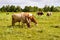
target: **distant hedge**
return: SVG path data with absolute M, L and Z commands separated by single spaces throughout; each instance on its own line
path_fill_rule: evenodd
M 16 6 L 12 5 L 11 6 L 7 5 L 6 6 L 2 6 L 0 9 L 1 12 L 32 12 L 41 11 L 48 12 L 46 11 L 56 12 L 60 12 L 60 7 L 56 7 L 52 6 L 51 7 L 46 5 L 42 8 L 38 8 L 37 6 L 31 7 L 33 6 L 25 6 L 25 8 L 23 10 L 20 6 Z

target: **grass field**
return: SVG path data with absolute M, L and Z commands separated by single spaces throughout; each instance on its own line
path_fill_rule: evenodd
M 36 12 L 32 12 L 32 13 L 35 17 L 38 23 L 38 26 L 35 26 L 34 23 L 31 23 L 31 28 L 28 28 L 25 24 L 23 28 L 21 24 L 19 27 L 17 22 L 16 24 L 13 28 L 11 25 L 11 20 L 12 22 L 11 15 L 15 12 L 9 12 L 9 15 L 6 15 L 6 12 L 0 12 L 0 40 L 60 40 L 60 12 L 53 12 L 53 14 L 52 15 L 48 17 L 47 15 L 46 17 L 46 11 L 43 16 L 40 16 L 36 15 Z

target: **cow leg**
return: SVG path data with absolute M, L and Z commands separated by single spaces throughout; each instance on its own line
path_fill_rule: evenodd
M 25 23 L 22 22 L 21 25 L 22 29 L 23 28 Z
M 30 27 L 30 19 L 26 17 L 26 21 L 27 27 L 31 28 Z
M 30 24 L 28 23 L 27 22 L 27 27 L 30 28 Z
M 13 19 L 12 21 L 12 26 L 14 26 L 15 25 L 15 21 Z
M 16 25 L 14 24 L 16 23 L 12 22 L 12 26 Z
M 19 21 L 19 25 L 20 27 L 20 23 Z
M 20 26 L 20 20 L 19 22 L 19 28 Z
M 12 26 L 16 25 L 15 24 L 15 21 L 12 15 Z

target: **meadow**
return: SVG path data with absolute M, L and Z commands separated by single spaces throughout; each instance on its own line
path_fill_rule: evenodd
M 10 15 L 6 15 L 7 12 L 0 12 L 0 40 L 60 40 L 60 12 L 53 12 L 51 16 L 46 16 L 46 12 L 44 12 L 44 15 L 40 16 L 36 15 L 36 12 L 30 12 L 35 16 L 36 22 L 37 20 L 38 24 L 36 27 L 34 23 L 31 23 L 31 28 L 28 28 L 25 24 L 24 27 L 22 27 L 21 23 L 19 27 L 19 23 L 16 23 L 16 25 L 14 27 L 10 25 L 13 25 L 11 24 L 12 18 L 11 18 L 13 13 L 15 12 L 8 12 L 9 14 Z

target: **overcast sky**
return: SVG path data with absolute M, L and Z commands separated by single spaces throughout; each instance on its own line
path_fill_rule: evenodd
M 23 8 L 26 6 L 33 6 L 44 7 L 46 5 L 52 6 L 52 5 L 56 6 L 60 6 L 60 0 L 0 0 L 0 7 L 2 7 L 4 5 L 10 5 L 21 6 Z

